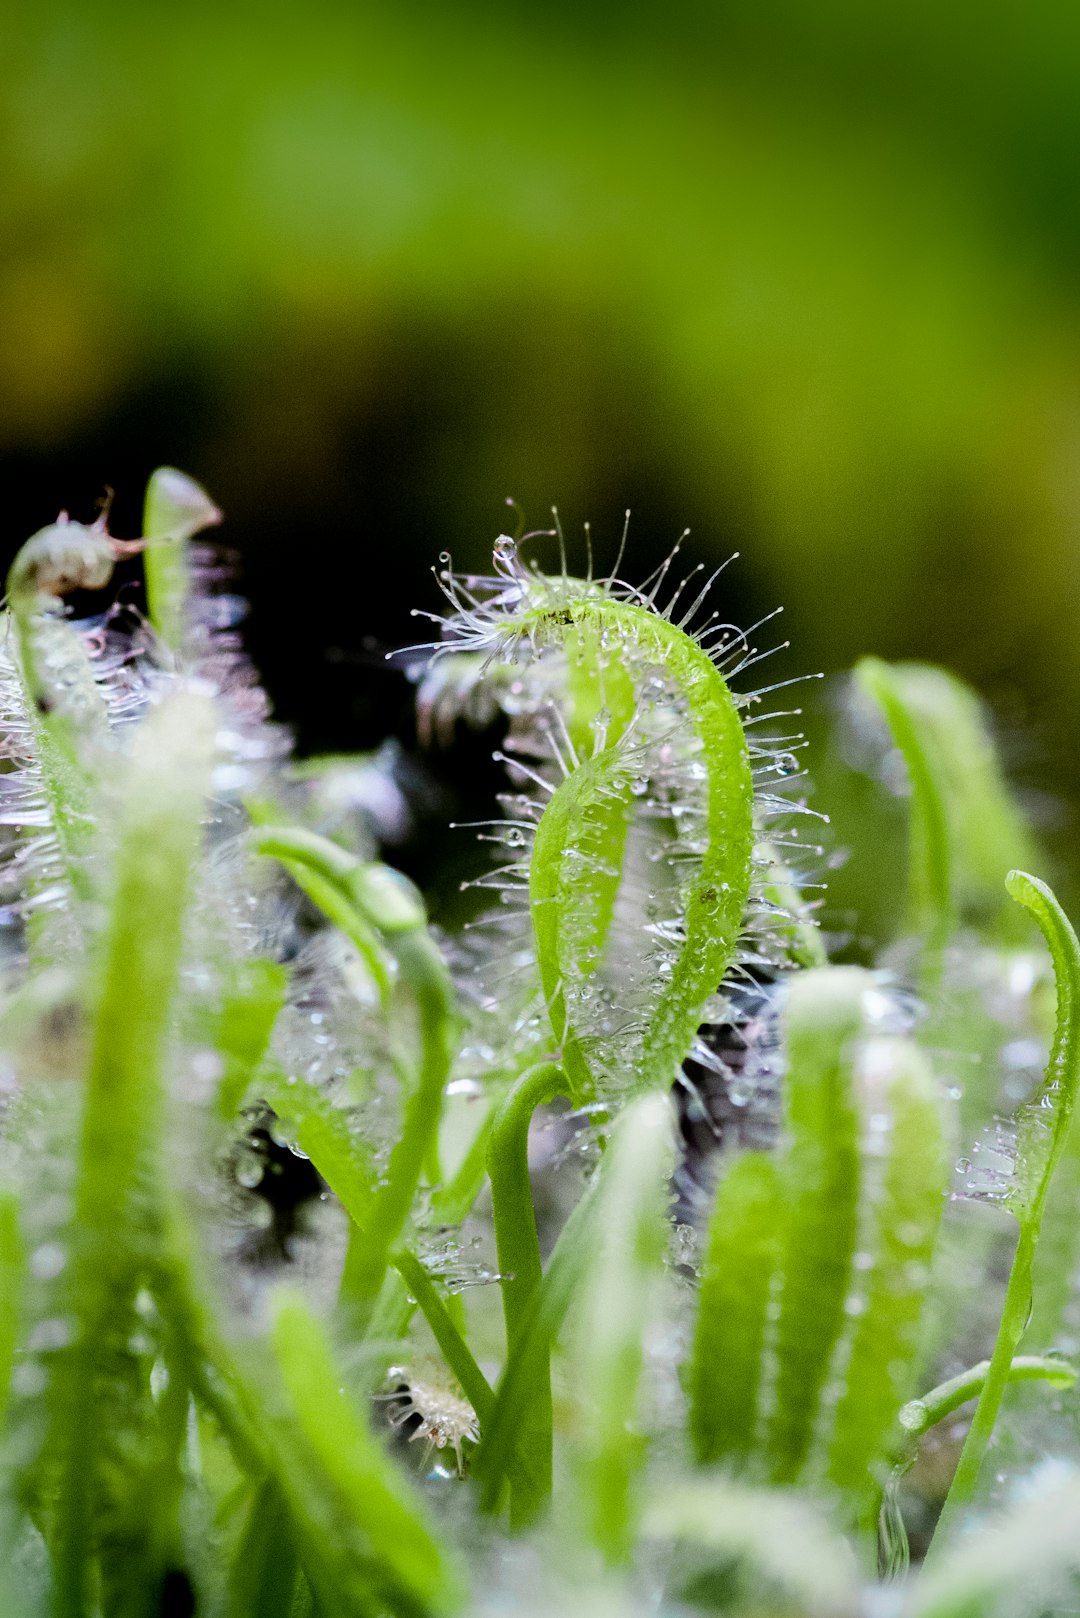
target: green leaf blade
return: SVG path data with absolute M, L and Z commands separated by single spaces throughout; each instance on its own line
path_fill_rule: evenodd
M 778 1272 L 782 1223 L 781 1187 L 775 1158 L 764 1152 L 747 1152 L 734 1159 L 718 1183 L 710 1220 L 689 1374 L 690 1430 L 698 1463 L 747 1463 L 755 1454 L 759 1428 L 761 1387 L 770 1303 Z
M 123 788 L 116 868 L 86 1083 L 70 1270 L 70 1306 L 75 1322 L 75 1340 L 60 1358 L 50 1395 L 52 1443 L 61 1460 L 54 1543 L 58 1613 L 74 1618 L 84 1610 L 91 1576 L 99 1449 L 145 1419 L 145 1397 L 134 1392 L 126 1343 L 133 1326 L 134 1293 L 155 1241 L 165 1095 L 165 1065 L 170 1015 L 178 977 L 186 907 L 210 774 L 215 725 L 213 708 L 205 697 L 181 690 L 152 712 L 136 737 Z
M 844 1324 L 857 1239 L 860 1175 L 859 1124 L 854 1085 L 854 1047 L 864 1025 L 867 975 L 854 968 L 829 968 L 804 972 L 792 980 L 784 1016 L 787 1040 L 785 1095 L 786 1142 L 781 1169 L 786 1215 L 781 1261 L 780 1309 L 775 1332 L 776 1375 L 774 1405 L 768 1432 L 769 1465 L 775 1482 L 793 1481 L 807 1460 L 833 1350 Z
M 1052 1175 L 1065 1148 L 1080 1082 L 1080 943 L 1070 921 L 1048 885 L 1023 871 L 1013 870 L 1005 882 L 1010 895 L 1032 914 L 1043 934 L 1053 962 L 1057 999 L 1055 1034 L 1044 1078 L 1034 1097 L 1021 1110 L 1018 1126 L 1015 1211 L 1021 1220 L 1041 1217 Z
M 459 1573 L 428 1527 L 420 1504 L 341 1392 L 341 1376 L 318 1322 L 298 1296 L 283 1292 L 276 1300 L 271 1334 L 275 1360 L 311 1466 L 308 1477 L 318 1479 L 319 1498 L 303 1498 L 300 1474 L 282 1478 L 293 1510 L 308 1524 L 326 1551 L 333 1545 L 328 1572 L 341 1578 L 334 1592 L 337 1611 L 352 1590 L 365 1606 L 374 1600 L 409 1618 L 420 1612 L 447 1614 L 456 1611 L 463 1595 Z M 332 1542 L 326 1535 L 337 1524 Z
M 146 490 L 143 522 L 144 536 L 149 543 L 143 560 L 149 616 L 158 636 L 176 657 L 182 652 L 187 627 L 186 611 L 191 588 L 186 550 L 187 541 L 202 530 L 221 522 L 221 513 L 196 481 L 172 467 L 161 467 L 152 474 Z
M 871 1467 L 885 1463 L 890 1431 L 902 1404 L 909 1398 L 930 1271 L 949 1172 L 941 1104 L 933 1074 L 923 1054 L 912 1043 L 895 1037 L 867 1040 L 859 1061 L 863 1116 L 877 1129 L 876 1149 L 887 1155 L 870 1163 L 879 1169 L 879 1183 L 868 1190 L 862 1237 L 861 1312 L 855 1317 L 844 1375 L 844 1390 L 834 1415 L 828 1448 L 827 1475 L 854 1501 L 877 1493 Z
M 636 1485 L 647 1447 L 638 1426 L 645 1334 L 657 1311 L 668 1232 L 668 1185 L 674 1157 L 672 1108 L 667 1096 L 645 1095 L 634 1102 L 620 1118 L 607 1153 L 596 1219 L 595 1240 L 580 1288 L 572 1335 L 567 1350 L 577 1409 L 574 1444 L 578 1488 L 588 1532 L 610 1564 L 629 1562 L 636 1535 L 638 1506 Z
M 1056 1028 L 1045 1076 L 1034 1097 L 1021 1110 L 1018 1123 L 1015 1189 L 1011 1204 L 1019 1225 L 1019 1235 L 989 1370 L 928 1555 L 936 1561 L 959 1513 L 973 1496 L 1005 1392 L 1013 1359 L 1032 1317 L 1034 1267 L 1042 1218 L 1055 1169 L 1066 1149 L 1080 1081 L 1080 941 L 1049 885 L 1025 872 L 1014 869 L 1005 880 L 1009 894 L 1032 915 L 1042 931 L 1053 962 L 1057 992 Z
M 284 967 L 269 959 L 255 958 L 238 964 L 227 987 L 217 1024 L 213 1032 L 214 1046 L 223 1060 L 223 1070 L 218 1084 L 217 1109 L 223 1121 L 231 1120 L 244 1100 L 252 1080 L 266 1053 L 276 1020 L 284 1004 L 287 976 Z
M 659 671 L 678 699 L 680 743 L 701 773 L 693 807 L 702 820 L 700 844 L 680 892 L 677 944 L 670 965 L 647 986 L 639 1053 L 626 1087 L 639 1091 L 670 1086 L 697 1032 L 704 1003 L 730 968 L 743 927 L 751 887 L 754 840 L 753 785 L 748 749 L 738 705 L 710 656 L 682 629 L 644 606 L 586 595 L 565 606 L 575 633 L 618 643 L 629 666 Z M 594 1040 L 583 1007 L 594 995 L 592 980 L 615 926 L 617 889 L 625 862 L 635 780 L 653 769 L 661 753 L 674 745 L 666 731 L 664 741 L 616 741 L 571 769 L 545 809 L 536 835 L 530 870 L 530 900 L 542 987 L 567 1073 L 580 1097 L 598 1090 L 590 1047 Z M 643 926 L 638 951 L 646 951 L 650 940 Z M 550 614 L 539 625 L 551 635 Z M 638 716 L 649 711 L 639 696 Z

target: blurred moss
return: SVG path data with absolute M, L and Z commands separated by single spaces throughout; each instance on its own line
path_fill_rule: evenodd
M 183 460 L 218 490 L 268 601 L 306 511 L 335 578 L 357 563 L 409 591 L 446 541 L 464 564 L 480 563 L 509 492 L 535 517 L 556 499 L 570 521 L 592 516 L 614 545 L 623 504 L 636 506 L 629 571 L 647 571 L 685 520 L 700 534 L 701 555 L 739 545 L 749 556 L 739 609 L 789 601 L 801 658 L 833 670 L 867 650 L 950 662 L 991 694 L 1017 686 L 1050 735 L 1066 736 L 1079 691 L 1080 223 L 1074 200 L 1080 148 L 1080 18 L 1051 0 L 1015 7 L 921 0 L 753 6 L 685 0 L 646 14 L 611 5 L 437 4 L 127 4 L 19 0 L 4 27 L 5 84 L 0 122 L 0 456 L 35 495 L 50 468 L 82 449 L 137 441 L 148 461 Z M 398 634 L 404 607 L 375 608 L 375 588 L 326 633 L 355 648 L 366 634 Z M 171 401 L 154 435 L 144 426 L 148 401 Z

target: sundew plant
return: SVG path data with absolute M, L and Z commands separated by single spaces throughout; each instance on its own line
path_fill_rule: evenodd
M 796 682 L 765 677 L 767 645 L 725 621 L 721 581 L 678 577 L 674 553 L 641 586 L 570 570 L 550 536 L 497 540 L 491 577 L 439 574 L 445 600 L 427 646 L 408 653 L 421 742 L 437 755 L 468 724 L 489 733 L 505 782 L 478 834 L 489 845 L 467 925 L 436 934 L 416 888 L 380 858 L 409 804 L 394 752 L 295 761 L 242 652 L 227 567 L 205 536 L 220 514 L 192 480 L 165 468 L 151 479 L 141 540 L 63 518 L 27 540 L 10 570 L 0 653 L 1 996 L 0 1005 L 0 1612 L 13 1618 L 448 1618 L 458 1613 L 960 1618 L 1072 1612 L 1080 1595 L 1080 1441 L 1077 1418 L 1080 1125 L 1074 1125 L 1080 949 L 997 762 L 978 700 L 942 670 L 864 660 L 847 684 L 836 725 L 869 772 L 905 792 L 911 848 L 892 941 L 876 960 L 822 928 L 823 817 L 805 779 Z M 146 611 L 111 586 L 117 559 L 140 554 Z

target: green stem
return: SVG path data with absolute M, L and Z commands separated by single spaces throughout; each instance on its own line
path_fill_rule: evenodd
M 482 1426 L 489 1419 L 494 1406 L 495 1395 L 451 1317 L 424 1267 L 413 1254 L 405 1250 L 400 1250 L 391 1257 L 391 1263 L 400 1275 L 422 1311 L 449 1366 L 474 1410 Z
M 500 1105 L 493 1124 L 487 1157 L 509 1362 L 519 1346 L 531 1303 L 542 1281 L 542 1267 L 528 1167 L 528 1132 L 535 1108 L 564 1091 L 567 1082 L 559 1065 L 546 1063 L 522 1074 Z M 511 1492 L 511 1521 L 516 1527 L 533 1518 L 540 1502 L 550 1495 L 553 1433 L 549 1362 L 545 1359 L 536 1369 L 527 1421 L 527 1442 L 535 1463 L 528 1489 L 519 1478 Z
M 389 1254 L 402 1229 L 437 1134 L 443 1094 L 455 1050 L 456 1023 L 453 993 L 445 964 L 426 928 L 422 899 L 409 882 L 384 866 L 364 863 L 348 851 L 309 830 L 287 827 L 256 827 L 250 833 L 254 850 L 306 875 L 310 895 L 317 901 L 327 889 L 334 899 L 327 916 L 357 941 L 365 930 L 378 932 L 396 960 L 401 978 L 413 995 L 419 1019 L 419 1059 L 405 1103 L 402 1132 L 390 1156 L 386 1177 L 374 1195 L 361 1238 L 358 1231 L 350 1242 L 341 1291 L 358 1333 L 367 1330 L 387 1270 Z
M 931 1545 L 928 1559 L 944 1541 L 962 1509 L 972 1498 L 1009 1378 L 1015 1352 L 1025 1332 L 1031 1308 L 1031 1277 L 1036 1235 L 1030 1228 L 1022 1227 L 1007 1289 L 996 1342 L 976 1409 Z
M 389 1252 L 405 1223 L 438 1127 L 443 1094 L 454 1052 L 452 996 L 443 962 L 427 932 L 395 936 L 394 947 L 403 975 L 410 984 L 419 1009 L 421 1056 L 414 1089 L 406 1104 L 402 1132 L 391 1153 L 386 1178 L 376 1191 L 365 1232 L 366 1240 L 362 1248 L 354 1251 L 355 1262 L 351 1265 L 349 1302 L 355 1307 L 358 1326 L 367 1320 L 386 1272 Z
M 906 1436 L 916 1440 L 966 1402 L 980 1395 L 991 1369 L 991 1361 L 983 1360 L 939 1385 L 928 1393 L 904 1406 L 900 1413 L 900 1421 Z M 1059 1388 L 1070 1388 L 1077 1383 L 1077 1371 L 1063 1360 L 1041 1356 L 1016 1356 L 1011 1363 L 1007 1379 L 1010 1384 L 1034 1381 L 1046 1381 Z
M 501 1103 L 494 1119 L 487 1155 L 508 1349 L 516 1345 L 529 1300 L 543 1275 L 529 1175 L 527 1151 L 529 1127 L 535 1109 L 560 1094 L 566 1082 L 560 1067 L 547 1062 L 522 1074 Z
M 350 1385 L 354 1393 L 372 1393 L 384 1385 L 390 1367 L 401 1362 L 406 1353 L 406 1339 L 417 1305 L 400 1272 L 392 1267 L 388 1267 L 377 1297 L 369 1313 L 361 1350 L 350 1366 Z M 347 1300 L 349 1295 L 344 1280 L 340 1293 Z M 361 1237 L 362 1233 L 354 1229 L 353 1238 Z
M 959 1510 L 971 1499 L 1004 1392 L 1014 1353 L 1025 1332 L 1032 1313 L 1032 1271 L 1043 1213 L 1054 1171 L 1064 1151 L 1080 1082 L 1080 1045 L 1077 1010 L 1080 999 L 1080 942 L 1052 891 L 1042 882 L 1021 871 L 1011 871 L 1005 882 L 1009 893 L 1033 915 L 1045 937 L 1054 965 L 1057 999 L 1055 1035 L 1046 1072 L 1038 1091 L 1018 1114 L 1016 1184 L 1012 1201 L 1020 1231 L 996 1342 L 984 1388 L 929 1550 L 935 1556 Z
M 392 980 L 385 953 L 375 932 L 357 912 L 355 905 L 342 895 L 335 885 L 300 859 L 291 859 L 278 855 L 279 861 L 296 884 L 322 914 L 353 944 L 376 986 L 383 1009 L 388 1007 L 392 991 Z
M 497 1510 L 505 1478 L 511 1481 L 511 1492 L 518 1498 L 519 1520 L 541 1513 L 551 1490 L 531 1483 L 531 1475 L 542 1476 L 545 1463 L 550 1470 L 550 1449 L 537 1448 L 528 1418 L 538 1381 L 548 1367 L 552 1344 L 560 1329 L 596 1239 L 597 1180 L 593 1181 L 572 1211 L 552 1250 L 541 1284 L 532 1295 L 514 1352 L 510 1355 L 498 1387 L 491 1419 L 473 1462 L 473 1471 L 481 1486 L 481 1507 L 486 1511 Z
M 163 1226 L 162 1258 L 150 1273 L 150 1288 L 172 1335 L 174 1359 L 195 1400 L 216 1422 L 239 1470 L 254 1479 L 264 1475 L 270 1463 L 261 1429 L 245 1414 L 239 1394 L 235 1369 L 221 1342 L 216 1319 L 195 1285 L 188 1234 L 174 1200 L 166 1204 Z

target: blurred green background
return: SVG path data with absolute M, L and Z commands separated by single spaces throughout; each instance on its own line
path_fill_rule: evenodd
M 743 553 L 724 579 L 733 615 L 751 619 L 782 600 L 795 650 L 776 659 L 777 675 L 844 668 L 862 651 L 940 659 L 966 676 L 998 707 L 1010 763 L 1053 812 L 1059 856 L 1069 848 L 1068 804 L 1080 794 L 1075 718 L 1080 681 L 1080 9 L 1050 1 L 680 1 L 649 9 L 568 0 L 366 4 L 9 2 L 0 22 L 0 445 L 9 550 L 64 505 L 86 518 L 105 483 L 116 488 L 115 531 L 137 532 L 141 481 L 162 460 L 198 475 L 224 507 L 256 610 L 250 637 L 276 703 L 307 748 L 369 744 L 388 724 L 403 726 L 408 693 L 380 667 L 379 648 L 417 637 L 407 609 L 437 604 L 428 568 L 445 547 L 461 566 L 482 567 L 512 494 L 538 527 L 555 501 L 570 532 L 590 518 L 600 558 L 614 556 L 624 507 L 633 507 L 628 577 L 646 574 L 687 524 L 689 561 Z

